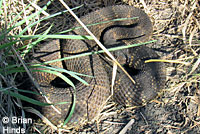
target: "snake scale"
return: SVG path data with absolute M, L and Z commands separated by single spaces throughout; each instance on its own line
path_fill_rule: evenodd
M 118 67 L 115 83 L 113 97 L 115 101 L 122 105 L 127 105 L 131 106 L 144 104 L 155 97 L 159 91 L 163 88 L 165 79 L 165 71 L 163 63 L 154 62 L 148 63 L 144 63 L 145 60 L 159 58 L 155 51 L 143 45 L 128 49 L 118 50 L 112 53 L 115 57 L 131 76 L 136 81 L 134 85 L 129 78 Z M 93 54 L 95 55 L 86 56 L 49 64 L 49 66 L 56 66 L 60 68 L 66 68 L 67 70 L 92 76 L 92 77 L 80 76 L 90 85 L 85 85 L 77 80 L 75 81 L 76 91 L 76 103 L 74 112 L 67 125 L 70 126 L 74 126 L 82 124 L 87 121 L 95 119 L 102 109 L 102 107 L 111 94 L 112 62 L 106 58 L 106 54 Z M 85 25 L 108 21 L 111 22 L 88 26 L 89 30 L 108 48 L 115 46 L 127 45 L 135 43 L 147 41 L 150 37 L 152 33 L 152 25 L 150 20 L 146 13 L 140 9 L 126 5 L 118 5 L 114 6 L 106 7 L 90 13 L 80 18 Z M 55 106 L 61 113 L 60 115 L 50 107 L 42 107 L 42 113 L 52 122 L 57 125 L 63 122 L 69 113 L 73 100 L 73 88 L 69 86 L 65 87 L 56 87 L 51 83 L 55 83 L 56 76 L 50 73 L 38 72 L 34 72 L 33 74 L 45 94 L 52 103 L 65 102 L 70 102 L 66 104 L 56 105 Z M 35 51 L 33 63 L 38 63 L 92 51 L 95 51 L 99 49 L 96 43 L 92 40 L 61 40 L 58 42 L 53 42 L 49 45 L 45 45 Z M 88 35 L 86 31 L 82 28 L 72 30 L 69 34 L 78 35 Z M 111 20 L 121 18 L 131 18 L 133 17 L 137 17 L 139 18 L 120 21 L 109 21 Z M 79 27 L 79 23 L 75 23 L 73 27 Z M 45 102 L 41 97 L 37 97 L 41 100 Z

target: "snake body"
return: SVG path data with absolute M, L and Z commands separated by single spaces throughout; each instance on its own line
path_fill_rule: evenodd
M 132 106 L 135 105 L 141 105 L 154 98 L 163 87 L 165 78 L 164 72 L 164 65 L 161 63 L 144 63 L 145 60 L 159 58 L 159 56 L 151 49 L 145 46 L 141 46 L 128 49 L 119 50 L 112 53 L 116 58 L 125 68 L 136 82 L 134 85 L 129 78 L 125 75 L 121 69 L 117 69 L 117 74 L 115 82 L 113 97 L 119 104 Z M 93 54 L 95 55 L 86 56 L 67 60 L 63 62 L 58 62 L 50 63 L 49 66 L 56 66 L 60 68 L 65 68 L 71 71 L 88 75 L 93 77 L 80 76 L 90 85 L 86 85 L 78 81 L 75 82 L 76 90 L 76 100 L 74 113 L 69 121 L 68 126 L 73 126 L 82 124 L 86 121 L 90 121 L 96 118 L 98 114 L 102 109 L 102 107 L 111 94 L 112 62 L 106 58 L 106 55 Z M 88 26 L 89 30 L 108 48 L 115 46 L 127 45 L 135 43 L 147 41 L 151 35 L 152 31 L 152 25 L 148 16 L 140 9 L 125 5 L 114 6 L 106 7 L 88 14 L 80 18 L 85 25 L 108 21 L 110 22 L 93 25 Z M 52 84 L 56 76 L 52 74 L 43 72 L 33 72 L 35 77 L 43 91 L 51 102 L 55 103 L 62 102 L 70 102 L 66 104 L 56 105 L 55 106 L 61 113 L 60 115 L 50 107 L 42 107 L 42 112 L 49 120 L 55 124 L 59 124 L 64 121 L 69 113 L 72 106 L 74 89 L 71 87 L 54 87 Z M 51 45 L 45 45 L 36 51 L 34 55 L 35 59 L 31 62 L 37 63 L 60 58 L 97 50 L 99 49 L 95 42 L 92 40 L 60 40 L 60 42 L 52 42 Z M 79 35 L 88 35 L 86 31 L 82 28 L 75 29 L 68 34 Z M 135 19 L 129 19 L 121 21 L 112 21 L 110 20 L 121 18 L 132 18 L 135 17 L 139 17 Z M 75 23 L 74 27 L 79 27 L 79 23 Z M 45 101 L 42 97 L 38 97 L 40 100 Z

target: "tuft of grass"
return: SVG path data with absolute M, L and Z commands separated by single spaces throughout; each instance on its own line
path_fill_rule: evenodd
M 0 58 L 1 62 L 0 67 L 1 65 L 0 74 L 0 90 L 1 98 L 5 100 L 0 101 L 2 108 L 0 111 L 1 113 L 1 117 L 6 117 L 11 118 L 14 116 L 19 116 L 16 112 L 13 100 L 17 99 L 18 106 L 21 108 L 22 113 L 24 113 L 23 107 L 21 101 L 21 100 L 26 101 L 33 104 L 41 106 L 56 105 L 54 104 L 42 103 L 36 100 L 30 98 L 26 96 L 19 94 L 17 87 L 15 84 L 15 79 L 16 75 L 20 72 L 27 72 L 31 80 L 35 80 L 34 79 L 31 74 L 29 70 L 30 69 L 23 60 L 24 56 L 37 44 L 41 41 L 47 38 L 47 35 L 51 28 L 47 29 L 42 35 L 38 36 L 35 42 L 34 40 L 36 37 L 32 37 L 29 33 L 28 37 L 27 34 L 30 29 L 34 29 L 34 26 L 38 24 L 41 20 L 36 22 L 37 17 L 41 15 L 42 11 L 43 13 L 47 7 L 51 3 L 50 1 L 40 10 L 30 15 L 25 17 L 25 19 L 21 19 L 22 14 L 24 14 L 30 6 L 30 4 L 25 7 L 20 13 L 13 18 L 14 19 L 9 20 L 9 16 L 6 5 L 7 5 L 6 1 L 1 0 L 0 3 L 1 14 L 3 13 L 2 10 L 4 11 L 3 17 L 1 19 L 1 27 L 3 27 L 0 32 L 1 32 L 0 38 L 1 42 L 0 51 L 2 52 L 0 56 L 3 58 Z M 56 75 L 61 78 L 66 82 L 73 87 L 76 93 L 75 85 L 65 76 L 59 72 L 61 69 L 61 72 L 66 72 L 78 80 L 79 80 L 85 84 L 89 84 L 81 79 L 76 73 L 62 69 L 51 68 L 49 67 L 44 70 L 31 70 L 34 71 L 41 71 L 49 73 Z M 30 43 L 22 47 L 17 50 L 15 48 L 16 44 L 19 44 L 27 40 L 29 38 Z M 1 128 L 6 127 L 15 128 L 19 127 L 15 125 L 21 125 L 19 124 L 13 125 L 12 123 L 8 124 L 2 124 Z M 71 114 L 72 114 L 75 106 L 75 102 L 72 107 Z M 16 32 L 16 29 L 20 28 L 24 28 L 20 31 Z M 39 90 L 38 84 L 34 81 L 33 82 Z M 19 50 L 23 50 L 23 51 L 20 57 Z M 59 13 L 50 16 L 52 17 L 61 14 Z M 61 102 L 56 104 L 63 104 L 67 102 Z M 20 90 L 20 92 L 27 92 L 24 90 Z M 74 38 L 79 38 L 83 36 L 78 36 Z M 74 95 L 74 100 L 76 100 L 76 95 Z M 43 20 L 51 18 L 47 17 Z M 27 116 L 23 115 L 23 119 Z M 22 125 L 26 127 L 26 123 Z M 42 65 L 37 67 L 43 67 Z M 2 6 L 2 2 L 3 4 L 5 6 Z M 18 57 L 14 59 L 13 57 Z M 71 118 L 69 116 L 68 120 Z M 0 131 L 3 131 L 2 128 Z M 7 114 L 10 113 L 10 115 Z

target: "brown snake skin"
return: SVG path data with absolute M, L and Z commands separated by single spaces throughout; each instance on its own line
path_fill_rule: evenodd
M 145 46 L 134 47 L 134 48 L 117 51 L 112 53 L 117 59 L 126 69 L 130 74 L 136 83 L 134 85 L 127 76 L 118 68 L 113 97 L 119 104 L 132 106 L 135 105 L 141 105 L 155 97 L 159 91 L 163 88 L 165 79 L 165 72 L 163 63 L 154 62 L 150 63 L 144 63 L 144 60 L 158 58 L 160 57 L 151 49 Z M 59 62 L 51 63 L 50 66 L 56 66 L 62 68 L 66 68 L 71 71 L 93 76 L 94 77 L 88 77 L 82 76 L 80 77 L 90 84 L 89 85 L 85 85 L 77 80 L 75 82 L 77 92 L 76 93 L 76 103 L 75 110 L 67 126 L 74 126 L 83 124 L 86 121 L 90 121 L 94 119 L 102 109 L 102 107 L 111 93 L 110 88 L 111 83 L 112 63 L 107 59 L 105 55 L 91 55 Z M 150 19 L 142 10 L 126 5 L 120 5 L 116 6 L 113 6 L 100 9 L 85 16 L 81 17 L 81 21 L 85 24 L 92 24 L 104 21 L 107 21 L 119 18 L 127 18 L 138 17 L 140 18 L 120 21 L 114 21 L 97 25 L 89 26 L 90 31 L 108 48 L 114 46 L 127 45 L 135 43 L 147 41 L 151 35 L 152 31 L 152 25 Z M 61 102 L 68 102 L 70 103 L 54 106 L 62 113 L 60 114 L 56 113 L 50 106 L 42 107 L 42 113 L 52 122 L 57 125 L 63 122 L 66 118 L 69 112 L 72 102 L 73 88 L 69 86 L 65 88 L 61 87 L 54 87 L 52 84 L 56 76 L 48 73 L 34 72 L 34 76 L 47 96 L 50 101 L 54 103 Z M 52 42 L 51 45 L 45 45 L 36 51 L 34 63 L 38 63 L 64 57 L 66 57 L 99 49 L 95 42 L 92 40 L 60 40 L 60 42 Z M 69 34 L 80 35 L 88 35 L 86 31 L 82 28 L 71 31 Z M 80 26 L 77 22 L 74 27 Z M 41 97 L 37 97 L 42 101 Z

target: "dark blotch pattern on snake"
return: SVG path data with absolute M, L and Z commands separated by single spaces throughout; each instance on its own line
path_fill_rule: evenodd
M 145 60 L 159 58 L 159 56 L 151 49 L 145 46 L 133 47 L 135 48 L 121 50 L 113 52 L 112 53 L 117 59 L 126 69 L 130 74 L 136 83 L 134 85 L 131 81 L 119 68 L 117 71 L 117 76 L 115 82 L 113 99 L 120 104 L 132 106 L 137 105 L 141 105 L 155 97 L 159 91 L 163 88 L 165 80 L 165 72 L 163 63 L 154 62 L 150 63 L 144 63 Z M 63 68 L 64 66 L 68 70 L 92 76 L 90 77 L 81 76 L 81 78 L 90 84 L 86 85 L 76 80 L 76 103 L 75 110 L 67 126 L 73 126 L 82 124 L 86 121 L 90 121 L 94 119 L 102 109 L 102 107 L 111 93 L 112 62 L 107 59 L 105 54 L 101 55 L 93 55 L 67 60 L 63 62 L 55 62 L 48 65 Z M 150 19 L 142 10 L 126 5 L 120 5 L 103 8 L 80 18 L 85 25 L 108 21 L 110 22 L 97 25 L 88 26 L 91 32 L 108 48 L 115 46 L 126 45 L 147 41 L 151 35 L 152 31 L 152 25 Z M 43 114 L 52 122 L 57 125 L 63 122 L 69 113 L 73 99 L 73 88 L 69 87 L 65 88 L 61 87 L 54 87 L 52 83 L 57 76 L 48 73 L 34 72 L 34 76 L 39 83 L 42 89 L 52 103 L 64 102 L 68 102 L 70 103 L 54 106 L 62 113 L 60 114 L 56 113 L 51 107 L 42 107 Z M 38 63 L 64 57 L 66 57 L 87 52 L 99 50 L 97 44 L 92 40 L 60 40 L 60 42 L 53 41 L 50 45 L 45 45 L 38 49 L 34 55 L 35 59 L 31 62 Z M 68 34 L 79 35 L 88 35 L 86 31 L 82 28 L 78 28 Z M 133 17 L 137 17 L 139 18 L 120 21 L 109 21 L 111 20 L 121 18 L 131 18 Z M 77 22 L 74 27 L 80 26 Z M 41 96 L 39 99 L 44 101 Z

